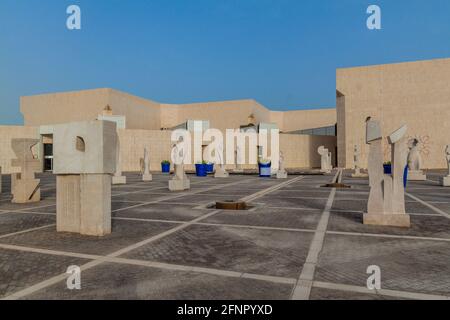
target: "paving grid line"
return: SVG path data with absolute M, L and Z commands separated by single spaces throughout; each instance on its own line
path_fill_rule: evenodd
M 450 219 L 450 214 L 447 213 L 438 208 L 423 200 L 409 193 L 406 193 L 407 196 L 426 206 L 434 211 L 447 218 Z
M 1 239 L 8 237 L 13 236 L 20 234 L 26 233 L 38 230 L 48 228 L 54 226 L 56 226 L 56 224 L 49 224 L 47 225 L 46 225 L 29 229 L 19 231 L 3 235 L 0 236 L 0 240 Z
M 313 281 L 313 288 L 318 288 L 334 290 L 352 292 L 356 293 L 369 294 L 383 296 L 388 296 L 398 298 L 402 298 L 420 300 L 450 300 L 450 296 L 429 294 L 423 293 L 411 292 L 396 290 L 387 289 L 373 290 L 368 289 L 365 287 L 350 285 L 333 283 L 325 282 Z
M 107 257 L 117 258 L 118 256 L 135 249 L 141 246 L 145 245 L 188 227 L 194 223 L 201 221 L 221 211 L 219 209 L 201 216 L 191 221 L 189 221 L 174 228 L 168 230 L 132 245 L 126 247 L 110 254 Z M 19 299 L 62 281 L 68 277 L 68 274 L 63 273 L 21 290 L 10 295 L 5 298 L 7 300 L 14 300 Z M 79 267 L 83 271 L 90 269 L 103 263 L 103 260 L 93 260 Z M 279 188 L 275 189 L 273 187 L 267 188 L 271 190 L 276 190 L 285 186 L 293 183 L 304 178 L 305 177 L 300 176 L 278 184 Z M 256 193 L 252 200 L 268 193 L 263 190 Z M 242 180 L 234 183 L 220 185 L 223 187 L 242 183 Z M 210 191 L 216 189 L 216 186 L 209 188 Z M 251 179 L 246 179 L 244 181 L 248 181 Z
M 331 209 L 336 192 L 336 188 L 332 188 L 328 199 L 317 227 L 309 249 L 307 257 L 296 284 L 293 289 L 291 296 L 291 300 L 307 300 L 309 299 L 313 282 L 316 266 L 318 262 L 319 256 L 322 249 L 330 214 Z M 333 183 L 342 179 L 342 169 L 339 169 L 333 179 Z

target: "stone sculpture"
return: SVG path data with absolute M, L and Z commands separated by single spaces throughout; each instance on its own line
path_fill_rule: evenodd
M 321 169 L 320 171 L 324 173 L 330 173 L 332 169 L 331 162 L 331 152 L 323 146 L 321 146 L 318 148 L 318 152 L 321 157 Z
M 58 232 L 70 232 L 93 236 L 103 236 L 111 233 L 111 190 L 112 176 L 116 170 L 116 154 L 117 140 L 116 123 L 108 121 L 96 121 L 77 122 L 66 124 L 55 125 L 53 138 L 54 150 L 54 172 L 57 176 L 57 212 L 56 223 Z
M 185 154 L 183 137 L 180 137 L 177 143 L 173 145 L 172 152 L 172 160 L 174 164 L 174 169 L 175 173 L 173 178 L 169 182 L 169 191 L 181 191 L 190 189 L 190 181 L 185 173 L 184 168 Z
M 123 176 L 122 173 L 121 166 L 122 166 L 121 162 L 121 158 L 120 141 L 119 137 L 117 134 L 116 140 L 117 144 L 116 145 L 116 170 L 114 175 L 112 178 L 112 183 L 113 185 L 126 184 L 126 176 Z
M 440 182 L 442 186 L 446 187 L 450 186 L 450 145 L 447 145 L 445 149 L 445 153 L 447 166 L 448 171 L 447 172 L 447 176 L 442 177 L 440 178 Z
M 408 181 L 426 181 L 426 176 L 421 169 L 422 163 L 420 152 L 418 146 L 419 142 L 416 138 L 408 140 L 408 145 L 409 150 L 408 157 Z
M 379 122 L 369 118 L 366 123 L 366 142 L 370 147 L 368 163 L 370 190 L 368 204 L 368 211 L 363 217 L 364 224 L 403 227 L 410 227 L 410 216 L 405 213 L 405 204 L 403 179 L 404 169 L 406 165 L 407 154 L 405 138 L 407 127 L 403 126 L 390 135 L 387 139 L 391 147 L 391 152 L 392 174 L 384 174 L 383 167 L 382 136 Z
M 214 177 L 217 178 L 225 178 L 229 177 L 229 173 L 225 170 L 225 164 L 223 154 L 223 144 L 221 143 L 219 143 L 215 151 L 216 155 L 216 159 L 217 161 L 216 163 L 218 166 L 215 171 L 215 173 Z
M 354 164 L 355 170 L 353 174 L 352 175 L 353 178 L 358 178 L 367 177 L 368 175 L 361 172 L 360 161 L 360 149 L 358 145 L 354 145 Z
M 148 148 L 146 148 L 148 147 L 144 148 L 144 154 L 143 167 L 144 165 L 142 179 L 144 181 L 152 181 L 152 175 L 150 172 L 150 162 Z
M 277 174 L 277 179 L 286 179 L 287 177 L 287 172 L 284 167 L 284 157 L 282 152 L 280 150 L 279 157 L 279 166 Z
M 35 178 L 35 173 L 41 171 L 41 162 L 33 156 L 32 147 L 39 143 L 39 139 L 12 139 L 11 146 L 17 158 L 13 159 L 11 163 L 13 167 L 21 167 L 21 173 L 15 173 L 11 175 L 11 192 L 13 196 L 12 201 L 14 203 L 27 203 L 40 201 L 40 180 Z

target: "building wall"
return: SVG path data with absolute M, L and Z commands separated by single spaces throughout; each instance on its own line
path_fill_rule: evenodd
M 283 112 L 283 131 L 288 133 L 292 131 L 308 129 L 324 127 L 331 126 L 335 125 L 337 121 L 336 108 L 330 108 L 328 109 L 304 110 L 296 110 Z
M 446 168 L 444 153 L 445 146 L 450 143 L 450 139 L 447 134 L 450 130 L 450 59 L 437 59 L 433 60 L 343 69 L 337 69 L 337 91 L 345 97 L 337 99 L 338 127 L 339 166 L 350 168 L 353 164 L 353 150 L 355 143 L 362 146 L 361 160 L 367 165 L 368 146 L 365 145 L 365 119 L 370 116 L 381 121 L 383 135 L 388 135 L 404 124 L 408 125 L 408 138 L 415 137 L 420 141 L 420 150 L 423 160 L 423 168 Z M 385 142 L 384 152 L 386 161 L 390 158 L 389 148 Z

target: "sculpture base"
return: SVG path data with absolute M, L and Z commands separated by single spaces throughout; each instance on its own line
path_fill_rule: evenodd
M 445 187 L 449 187 L 450 185 L 450 174 L 449 176 L 441 177 L 440 180 L 440 184 Z
M 172 191 L 181 191 L 190 189 L 190 180 L 186 179 L 182 179 L 184 180 L 169 180 L 169 190 Z
M 395 227 L 410 227 L 410 216 L 407 214 L 371 214 L 365 213 L 363 219 L 363 223 L 366 225 L 392 226 Z
M 426 175 L 421 171 L 409 171 L 408 174 L 408 181 L 423 181 L 427 180 Z
M 244 173 L 244 170 L 242 169 L 233 169 L 233 173 Z
M 126 176 L 113 176 L 112 179 L 112 184 L 115 185 L 126 184 Z
M 38 202 L 41 200 L 40 193 L 40 179 L 34 179 L 26 180 L 16 179 L 12 185 L 12 193 L 13 197 L 12 199 L 12 203 L 29 203 Z
M 142 181 L 152 181 L 152 174 L 143 174 L 142 179 Z
M 287 172 L 285 171 L 281 172 L 277 172 L 276 176 L 277 178 L 278 179 L 287 179 L 288 175 L 287 177 Z
M 214 177 L 217 178 L 227 178 L 229 177 L 229 173 L 225 171 L 218 169 L 220 170 L 216 170 Z

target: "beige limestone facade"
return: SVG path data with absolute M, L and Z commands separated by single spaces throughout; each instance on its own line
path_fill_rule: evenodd
M 337 113 L 337 131 L 338 161 L 339 167 L 353 168 L 353 150 L 355 145 L 361 145 L 361 166 L 367 168 L 368 147 L 365 143 L 365 119 L 370 116 L 374 119 L 381 120 L 383 137 L 388 135 L 404 124 L 408 125 L 407 138 L 417 138 L 424 169 L 446 168 L 445 148 L 450 142 L 450 67 L 450 59 L 431 60 L 341 69 L 337 69 L 337 99 L 336 103 Z M 385 142 L 383 146 L 384 160 L 389 160 L 390 156 L 389 148 Z

